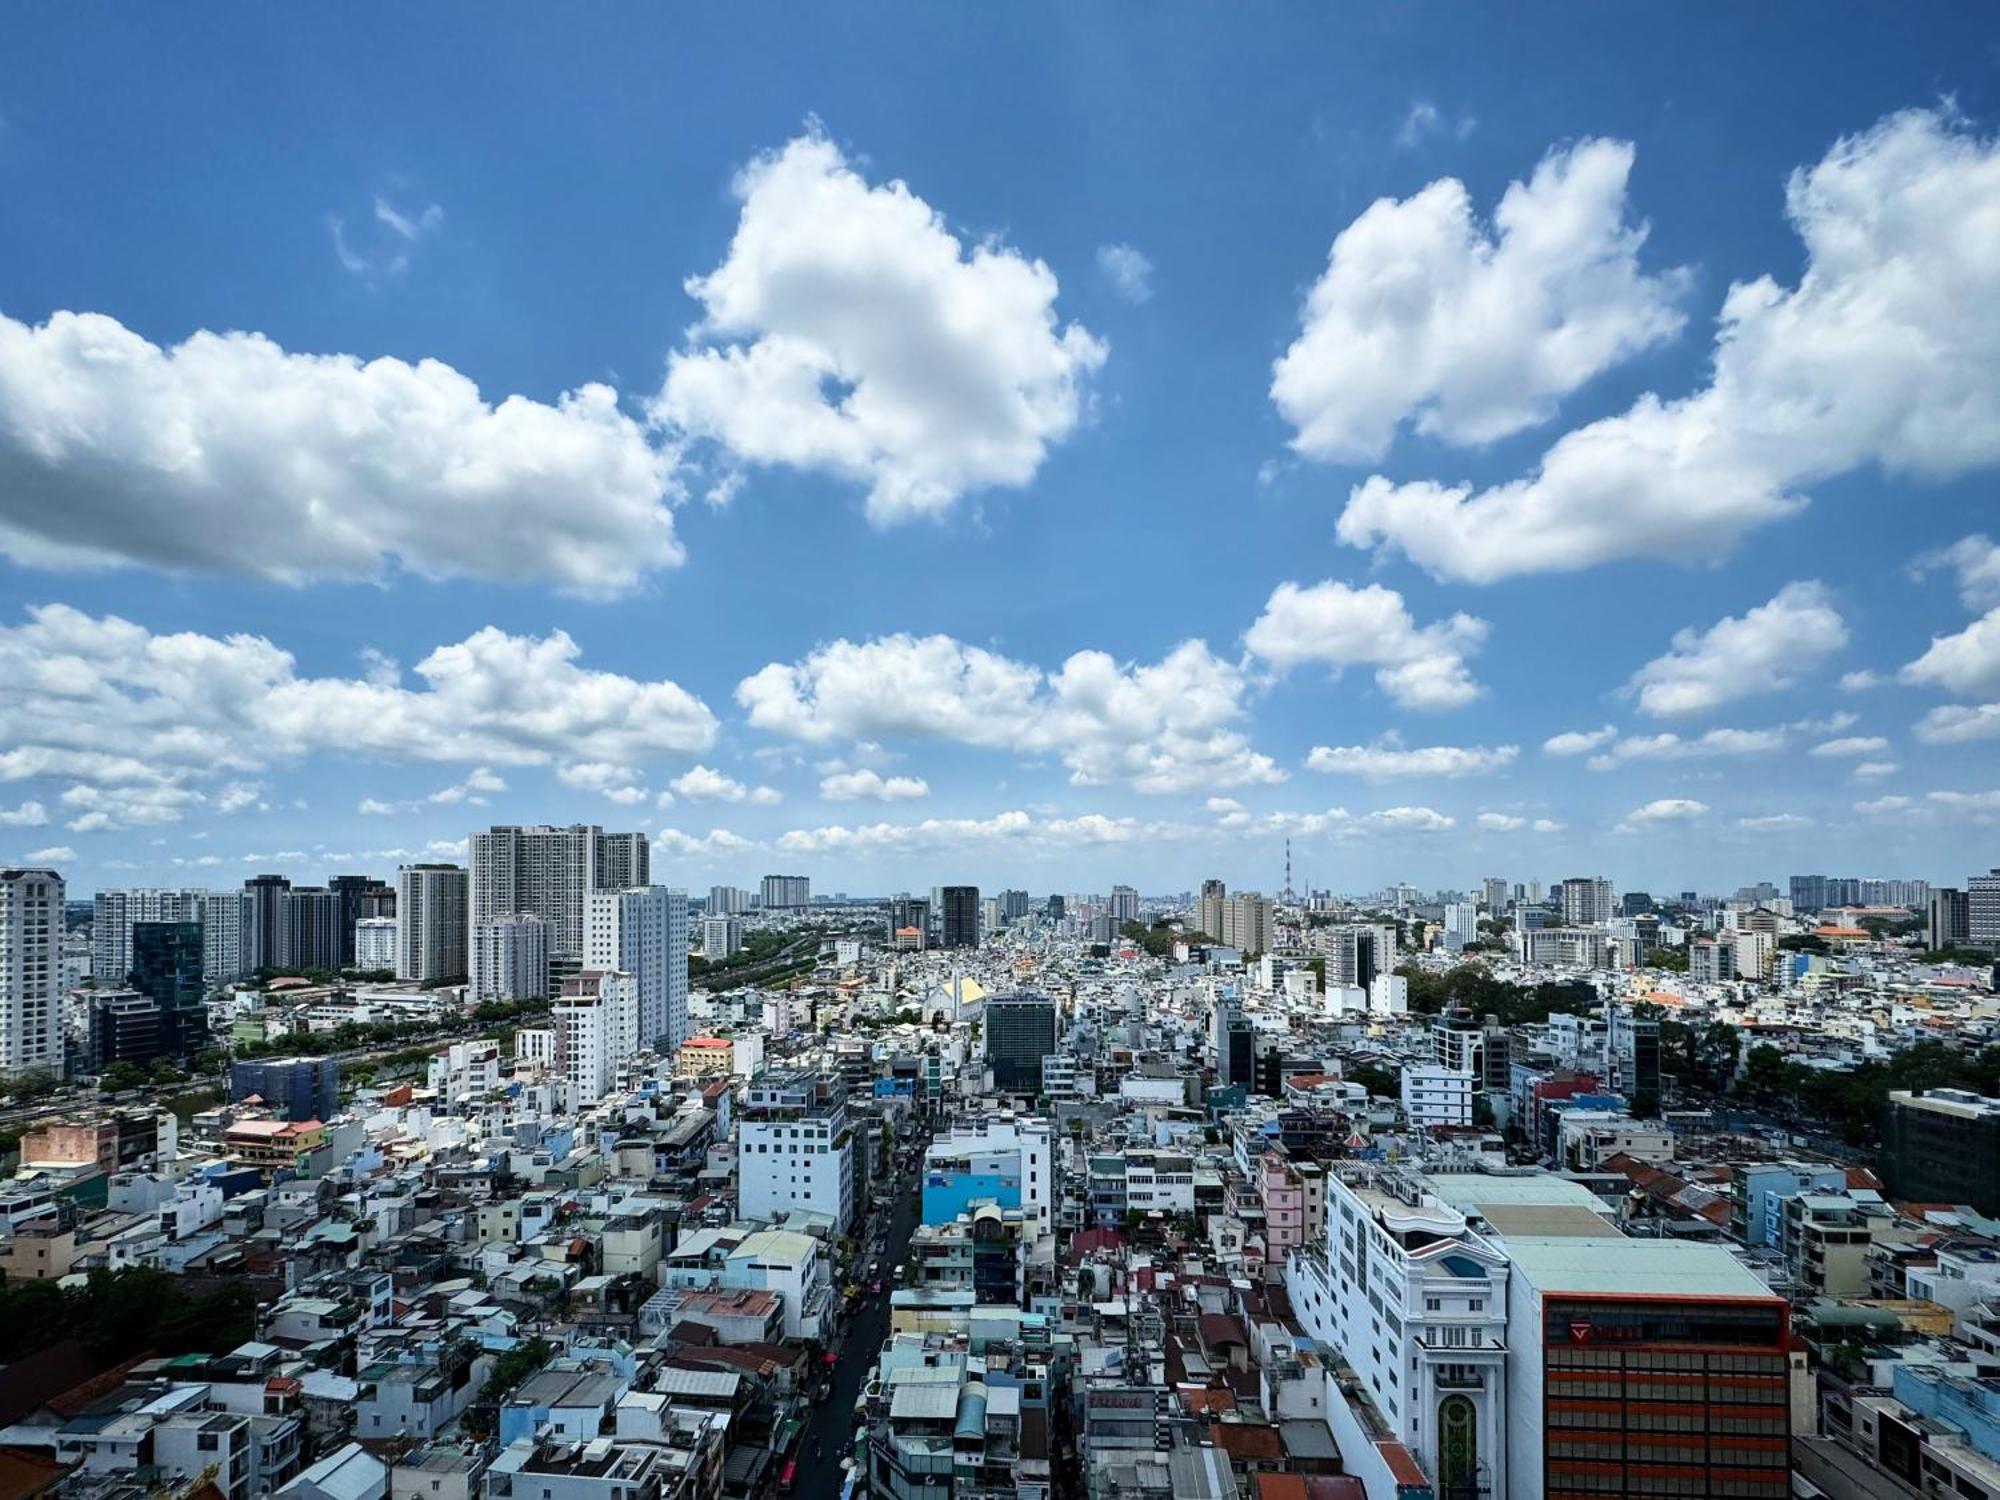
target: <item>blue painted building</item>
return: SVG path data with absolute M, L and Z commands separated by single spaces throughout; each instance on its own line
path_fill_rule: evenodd
M 1767 1162 L 1740 1166 L 1735 1169 L 1732 1229 L 1747 1247 L 1778 1246 L 1783 1199 L 1798 1193 L 1827 1193 L 1843 1191 L 1847 1183 L 1844 1168 L 1829 1164 L 1794 1162 Z

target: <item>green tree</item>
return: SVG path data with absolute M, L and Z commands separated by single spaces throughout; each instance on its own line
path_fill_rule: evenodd
M 9 1086 L 9 1094 L 15 1103 L 32 1103 L 53 1095 L 60 1085 L 60 1081 L 51 1073 L 39 1070 L 22 1074 L 15 1078 Z
M 1343 1081 L 1359 1084 L 1372 1096 L 1396 1097 L 1400 1092 L 1400 1071 L 1368 1062 L 1342 1066 Z
M 1743 1091 L 1755 1098 L 1766 1101 L 1773 1100 L 1786 1091 L 1789 1082 L 1783 1053 L 1775 1046 L 1759 1045 L 1752 1048 L 1747 1058 L 1740 1084 Z
M 188 1080 L 188 1074 L 169 1057 L 162 1056 L 153 1060 L 148 1071 L 150 1080 L 154 1085 L 169 1086 L 184 1083 Z
M 1995 963 L 1995 955 L 1987 950 L 1967 947 L 1949 947 L 1941 949 L 1924 951 L 1916 957 L 1918 962 L 1928 964 L 1953 964 L 1967 966 L 1986 967 Z
M 110 1064 L 99 1076 L 100 1091 L 107 1093 L 118 1093 L 142 1087 L 147 1083 L 147 1076 L 138 1066 L 128 1061 L 120 1060 Z
M 537 1337 L 520 1344 L 502 1354 L 495 1360 L 485 1383 L 461 1419 L 461 1424 L 472 1435 L 482 1440 L 491 1434 L 497 1425 L 498 1408 L 512 1390 L 547 1363 L 557 1350 L 551 1341 Z

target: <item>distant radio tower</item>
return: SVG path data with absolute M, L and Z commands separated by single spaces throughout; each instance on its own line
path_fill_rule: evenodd
M 1290 840 L 1288 835 L 1285 841 L 1285 862 L 1284 897 L 1288 902 L 1293 899 L 1292 866 Z

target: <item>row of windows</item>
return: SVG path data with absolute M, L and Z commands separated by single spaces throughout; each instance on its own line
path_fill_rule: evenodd
M 1653 1349 L 1636 1350 L 1608 1345 L 1578 1345 L 1549 1350 L 1545 1362 L 1550 1369 L 1567 1369 L 1597 1366 L 1640 1368 L 1653 1372 L 1766 1373 L 1781 1372 L 1786 1368 L 1783 1357 L 1770 1354 L 1741 1354 Z
M 1770 1469 L 1789 1470 L 1789 1450 L 1782 1440 L 1774 1441 L 1766 1448 L 1735 1448 L 1707 1452 L 1663 1440 L 1655 1443 L 1622 1445 L 1614 1441 L 1551 1440 L 1547 1450 L 1552 1467 L 1559 1462 L 1611 1464 L 1697 1471 L 1724 1468 L 1737 1471 Z
M 1549 1413 L 1550 1431 L 1585 1429 L 1636 1432 L 1702 1432 L 1719 1435 L 1785 1435 L 1789 1425 L 1782 1407 L 1765 1417 L 1723 1417 L 1707 1411 L 1688 1412 L 1636 1406 L 1625 1411 L 1566 1411 Z
M 1652 1381 L 1636 1373 L 1622 1378 L 1612 1375 L 1602 1378 L 1565 1379 L 1549 1386 L 1552 1407 L 1565 1399 L 1613 1399 L 1635 1407 L 1648 1403 L 1683 1404 L 1690 1402 L 1719 1402 L 1735 1405 L 1768 1405 L 1781 1408 L 1787 1398 L 1782 1380 L 1775 1377 L 1759 1386 L 1728 1382 Z
M 1601 1497 L 1605 1500 L 1620 1500 L 1626 1496 L 1690 1497 L 1716 1497 L 1720 1500 L 1734 1500 L 1738 1497 L 1765 1497 L 1769 1500 L 1780 1500 L 1789 1494 L 1789 1481 L 1782 1473 L 1766 1480 L 1704 1475 L 1698 1472 L 1683 1475 L 1549 1474 L 1547 1493 L 1579 1497 Z

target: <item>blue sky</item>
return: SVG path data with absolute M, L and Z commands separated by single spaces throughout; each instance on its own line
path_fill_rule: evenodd
M 1042 888 L 1277 884 L 1287 832 L 1301 873 L 1342 889 L 1606 872 L 1628 887 L 1728 886 L 1805 869 L 1951 879 L 1994 862 L 2000 765 L 2000 523 L 2000 191 L 1991 10 L 1778 6 L 1686 19 L 1580 5 L 1526 8 L 862 7 L 838 16 L 752 5 L 702 10 L 455 8 L 24 17 L 0 104 L 0 806 L 6 857 L 56 860 L 78 887 L 388 867 L 489 821 L 590 820 L 655 832 L 658 877 L 699 887 L 791 868 L 852 891 L 964 878 Z

